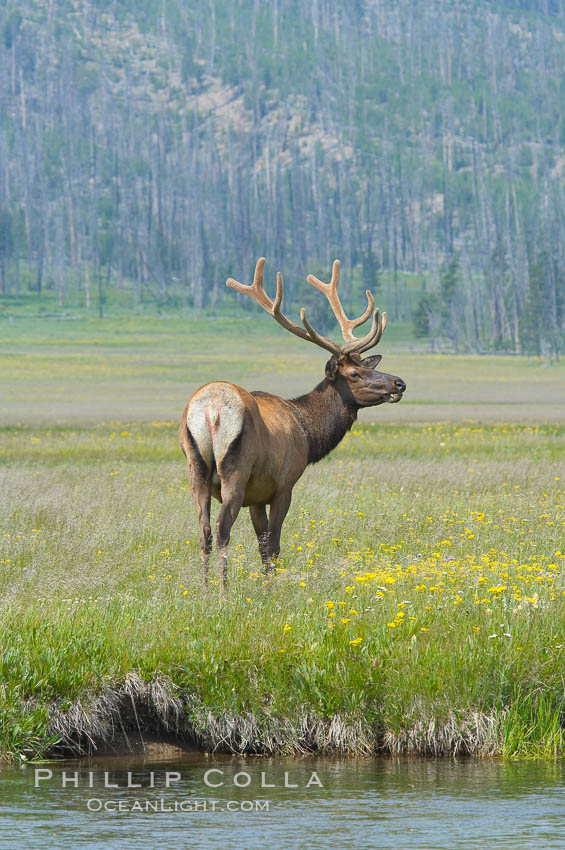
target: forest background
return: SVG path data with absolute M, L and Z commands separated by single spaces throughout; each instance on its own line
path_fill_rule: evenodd
M 249 280 L 256 256 L 264 255 L 285 274 L 285 301 L 289 312 L 306 303 L 312 321 L 328 331 L 330 320 L 303 280 L 309 271 L 328 276 L 331 259 L 341 257 L 344 300 L 358 314 L 364 288 L 371 288 L 407 338 L 436 350 L 521 353 L 557 357 L 563 346 L 565 319 L 565 4 L 560 0 L 396 0 L 190 0 L 49 0 L 3 0 L 0 11 L 0 317 L 121 313 L 234 315 L 234 295 L 224 289 L 227 275 Z M 243 300 L 241 311 L 256 311 Z

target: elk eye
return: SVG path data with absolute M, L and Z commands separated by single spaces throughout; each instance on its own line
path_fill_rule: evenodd
M 350 377 L 353 378 L 359 378 L 360 376 L 358 372 L 350 372 Z

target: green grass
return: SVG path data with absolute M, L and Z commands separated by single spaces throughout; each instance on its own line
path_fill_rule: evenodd
M 242 511 L 231 539 L 229 596 L 222 602 L 214 566 L 208 592 L 201 590 L 197 527 L 176 432 L 178 419 L 189 393 L 198 384 L 217 376 L 291 395 L 313 386 L 323 369 L 323 355 L 251 322 L 188 323 L 163 320 L 60 323 L 49 320 L 1 326 L 0 385 L 8 424 L 0 430 L 0 566 L 2 570 L 0 752 L 38 756 L 54 742 L 53 711 L 61 718 L 80 702 L 85 708 L 137 673 L 146 681 L 166 681 L 182 696 L 186 718 L 205 734 L 209 718 L 231 718 L 236 727 L 252 716 L 256 750 L 280 728 L 297 729 L 308 719 L 339 720 L 349 748 L 454 752 L 464 738 L 466 751 L 526 755 L 559 753 L 563 748 L 564 548 L 564 454 L 563 367 L 507 358 L 425 357 L 391 347 L 382 365 L 407 379 L 408 396 L 401 404 L 364 412 L 353 431 L 327 459 L 308 470 L 295 489 L 295 498 L 283 530 L 281 561 L 275 579 L 264 581 L 247 511 Z
M 3 424 L 32 423 L 44 425 L 108 421 L 177 420 L 191 392 L 204 382 L 220 378 L 242 384 L 249 389 L 269 389 L 287 397 L 310 390 L 322 378 L 326 353 L 291 336 L 259 312 L 253 319 L 201 319 L 177 317 L 128 317 L 99 320 L 86 318 L 75 321 L 18 319 L 12 324 L 0 319 L 0 392 Z M 403 377 L 409 387 L 402 404 L 364 411 L 363 422 L 396 423 L 478 420 L 485 422 L 565 422 L 565 361 L 558 363 L 503 356 L 473 356 L 423 355 L 396 334 L 397 328 L 392 322 L 378 347 L 383 356 L 382 369 Z
M 297 487 L 295 501 L 284 529 L 282 558 L 275 580 L 264 581 L 247 512 L 242 512 L 232 538 L 228 600 L 219 599 L 217 573 L 212 569 L 210 592 L 201 591 L 197 529 L 173 424 L 115 425 L 89 428 L 7 428 L 2 433 L 4 511 L 1 559 L 4 574 L 1 678 L 5 695 L 1 743 L 5 752 L 37 752 L 49 737 L 46 704 L 69 704 L 138 670 L 145 679 L 165 674 L 198 705 L 216 714 L 254 715 L 265 723 L 306 713 L 362 721 L 384 733 L 400 735 L 415 722 L 433 719 L 436 724 L 473 712 L 498 718 L 497 748 L 504 753 L 553 753 L 562 747 L 563 579 L 563 429 L 553 426 L 365 426 L 357 428 L 327 460 L 309 470 Z

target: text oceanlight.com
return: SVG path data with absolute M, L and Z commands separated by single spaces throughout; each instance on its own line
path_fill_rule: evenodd
M 185 799 L 171 799 L 159 798 L 155 800 L 136 799 L 105 800 L 98 798 L 89 798 L 86 803 L 87 809 L 91 812 L 100 812 L 135 813 L 160 812 L 164 813 L 181 812 L 236 812 L 269 811 L 270 801 L 265 799 L 247 800 Z

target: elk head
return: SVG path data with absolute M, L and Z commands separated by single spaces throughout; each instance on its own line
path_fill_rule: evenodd
M 393 403 L 400 401 L 406 388 L 405 382 L 400 378 L 375 370 L 381 359 L 380 354 L 362 359 L 360 354 L 377 345 L 386 326 L 387 318 L 386 312 L 380 313 L 379 309 L 374 307 L 374 299 L 370 290 L 365 291 L 368 303 L 363 315 L 350 320 L 345 313 L 337 292 L 340 268 L 339 260 L 334 260 L 330 282 L 326 284 L 310 273 L 307 278 L 308 282 L 326 296 L 341 330 L 344 343 L 340 345 L 317 332 L 307 320 L 304 307 L 300 312 L 303 329 L 288 319 L 281 311 L 283 292 L 283 280 L 281 272 L 277 272 L 277 292 L 273 302 L 263 288 L 263 273 L 265 258 L 260 258 L 256 265 L 253 283 L 247 286 L 230 277 L 226 282 L 229 287 L 252 298 L 284 328 L 300 338 L 313 343 L 330 352 L 332 356 L 326 365 L 326 379 L 333 384 L 345 402 L 356 408 L 379 405 L 386 402 Z M 354 329 L 366 322 L 372 314 L 371 328 L 365 336 L 358 338 L 353 333 Z

